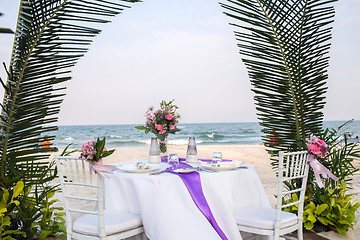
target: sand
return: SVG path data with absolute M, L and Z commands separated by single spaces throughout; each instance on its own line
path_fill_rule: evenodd
M 197 148 L 199 158 L 211 158 L 212 152 L 218 151 L 222 153 L 224 159 L 241 160 L 245 161 L 245 162 L 254 166 L 267 194 L 268 197 L 272 205 L 274 206 L 276 202 L 274 195 L 276 193 L 277 181 L 274 171 L 272 169 L 270 162 L 270 158 L 263 145 L 198 145 Z M 104 163 L 108 164 L 117 162 L 139 160 L 147 160 L 149 149 L 148 145 L 143 147 L 127 147 L 117 148 L 114 154 L 104 159 Z M 360 239 L 360 229 L 359 224 L 356 224 L 354 228 L 349 230 L 346 238 L 334 232 L 327 232 L 319 233 L 319 235 L 329 239 L 336 240 L 347 239 L 356 240 Z M 176 153 L 180 157 L 185 157 L 187 145 L 169 145 L 168 150 L 169 153 Z M 360 189 L 360 173 L 354 174 L 353 187 L 356 189 L 353 191 L 359 195 Z M 355 159 L 355 166 L 359 168 L 360 164 L 360 159 Z M 357 222 L 360 217 L 360 210 L 357 210 L 356 216 Z

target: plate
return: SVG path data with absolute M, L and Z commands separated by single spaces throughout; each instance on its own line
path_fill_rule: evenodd
M 196 169 L 194 168 L 181 168 L 173 170 L 174 172 L 181 173 L 189 173 L 196 172 Z
M 130 164 L 126 165 L 118 166 L 118 169 L 131 173 L 148 173 L 156 171 L 160 168 L 160 164 L 149 164 L 150 167 L 147 169 L 141 169 L 137 168 L 134 164 Z
M 216 165 L 211 164 L 213 163 L 200 163 L 200 166 L 205 168 L 206 169 L 216 171 L 228 171 L 233 170 L 238 168 L 242 166 L 243 161 L 235 161 L 233 162 L 226 162 L 220 163 L 220 166 Z

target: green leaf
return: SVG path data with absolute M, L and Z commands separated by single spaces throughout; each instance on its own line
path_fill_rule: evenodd
M 135 128 L 139 130 L 146 130 L 148 129 L 144 126 L 136 126 Z
M 318 220 L 316 218 L 313 214 L 309 214 L 307 218 L 307 220 L 311 222 L 312 223 L 314 223 Z
M 328 208 L 328 205 L 326 204 L 322 204 L 317 206 L 315 212 L 314 210 L 315 215 L 319 215 Z
M 272 165 L 276 169 L 278 158 L 278 151 L 293 151 L 303 149 L 298 143 L 304 141 L 309 133 L 319 134 L 322 128 L 324 101 L 327 89 L 326 84 L 327 75 L 326 70 L 329 64 L 329 59 L 328 55 L 331 42 L 331 26 L 334 16 L 334 8 L 332 0 L 307 1 L 306 4 L 302 1 L 238 1 L 229 0 L 220 4 L 235 30 L 235 35 L 242 59 L 248 71 L 257 111 L 257 115 L 264 134 L 263 139 L 267 150 L 272 156 Z M 272 136 L 276 132 L 277 144 L 272 144 Z
M 9 197 L 9 191 L 6 189 L 4 189 L 3 192 L 2 201 L 4 204 L 5 206 L 7 204 Z
M 310 230 L 314 227 L 313 223 L 309 222 L 306 222 L 305 221 L 304 226 L 307 230 Z
M 22 191 L 24 187 L 24 182 L 22 181 L 18 181 L 20 182 L 17 182 L 13 190 L 13 198 L 16 198 Z
M 40 240 L 41 239 L 44 239 L 49 236 L 52 232 L 53 231 L 47 230 L 42 230 L 39 235 Z
M 3 217 L 1 226 L 10 226 L 11 222 L 9 221 L 11 220 L 9 216 L 4 216 L 6 217 Z
M 55 191 L 50 191 L 47 193 L 47 197 L 50 199 L 55 195 Z M 51 204 L 50 203 L 50 205 L 51 205 Z
M 323 224 L 323 225 L 327 226 L 328 225 L 328 221 L 325 217 L 317 216 L 317 220 Z

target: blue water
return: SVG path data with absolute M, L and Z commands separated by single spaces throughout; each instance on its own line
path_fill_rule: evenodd
M 188 137 L 195 137 L 197 145 L 252 145 L 261 143 L 261 126 L 255 122 L 248 122 L 246 123 L 202 123 L 180 124 L 181 131 L 174 135 L 170 134 L 168 143 L 178 145 L 188 144 Z M 59 148 L 63 148 L 69 144 L 73 143 L 72 147 L 78 148 L 92 137 L 106 137 L 106 146 L 112 148 L 126 146 L 144 146 L 150 143 L 150 138 L 155 136 L 150 133 L 146 135 L 143 131 L 133 128 L 138 125 L 92 125 L 90 126 L 60 126 L 57 135 L 54 145 Z M 354 133 L 353 137 L 360 136 L 360 121 L 354 121 L 343 130 L 346 132 Z M 323 123 L 325 128 L 336 128 L 346 121 L 327 121 Z

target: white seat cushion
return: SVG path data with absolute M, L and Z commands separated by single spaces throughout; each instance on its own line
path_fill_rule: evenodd
M 132 214 L 130 213 L 112 210 L 104 210 L 104 215 L 105 231 L 106 235 L 111 235 L 116 233 L 125 231 L 136 228 L 141 226 L 142 224 L 141 218 L 137 215 Z M 99 228 L 98 215 L 87 214 L 80 217 L 74 221 L 73 226 L 73 231 L 76 232 L 89 235 L 94 235 L 99 236 Z
M 234 217 L 237 224 L 243 226 L 256 228 L 261 229 L 274 229 L 276 218 L 276 209 L 272 208 L 266 208 L 260 207 L 258 208 L 244 208 L 237 211 Z M 281 228 L 285 228 L 297 224 L 298 220 L 297 215 L 290 213 L 282 211 L 281 214 Z

